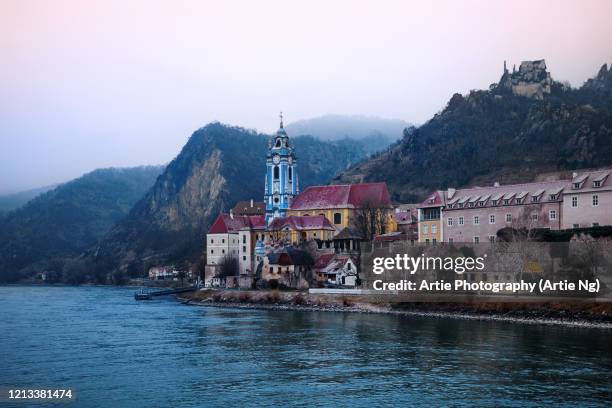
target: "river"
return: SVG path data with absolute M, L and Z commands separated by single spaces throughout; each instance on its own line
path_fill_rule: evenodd
M 138 302 L 133 300 L 133 289 L 108 287 L 58 287 L 0 286 L 0 388 L 72 388 L 76 399 L 64 407 L 269 406 L 497 406 L 610 406 L 612 402 L 612 332 L 604 330 L 454 319 L 344 313 L 253 310 L 184 306 L 172 298 Z M 13 406 L 31 406 L 21 402 Z

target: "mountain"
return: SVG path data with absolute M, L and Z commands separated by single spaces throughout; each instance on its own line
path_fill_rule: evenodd
M 129 275 L 136 275 L 145 271 L 152 265 L 162 263 L 196 262 L 202 254 L 205 234 L 219 212 L 227 211 L 239 201 L 253 199 L 259 201 L 263 200 L 266 155 L 268 137 L 251 131 L 218 123 L 212 123 L 194 132 L 177 157 L 171 162 L 151 189 L 134 207 L 126 218 L 119 222 L 105 237 L 95 251 L 96 262 L 110 269 L 118 267 Z M 324 184 L 352 164 L 365 156 L 365 150 L 358 140 L 323 141 L 310 136 L 293 137 L 289 135 L 297 154 L 298 171 L 301 189 L 314 184 Z
M 0 281 L 12 281 L 47 269 L 59 275 L 63 272 L 64 260 L 78 256 L 97 242 L 120 219 L 126 215 L 131 208 L 153 184 L 163 169 L 163 166 L 145 166 L 143 167 L 96 170 L 34 198 L 22 207 L 10 213 L 0 221 Z
M 373 181 L 387 181 L 394 200 L 401 202 L 419 202 L 432 190 L 488 184 L 496 181 L 507 183 L 530 181 L 539 173 L 612 165 L 612 69 L 604 65 L 596 76 L 577 89 L 553 80 L 543 60 L 523 62 L 518 70 L 509 71 L 505 69 L 499 82 L 484 90 L 471 91 L 468 95 L 454 94 L 444 109 L 419 128 L 409 127 L 404 130 L 402 139 L 385 151 L 356 164 L 335 179 L 334 183 Z
M 341 140 L 347 138 L 360 140 L 365 146 L 369 154 L 383 149 L 396 140 L 401 138 L 403 129 L 411 125 L 410 123 L 397 119 L 386 119 L 373 116 L 355 115 L 335 115 L 329 114 L 323 116 L 291 123 L 286 126 L 287 131 L 293 135 L 311 135 L 319 139 L 326 140 Z
M 6 215 L 10 211 L 14 210 L 22 206 L 32 199 L 40 195 L 57 187 L 57 184 L 23 191 L 19 192 L 0 196 L 0 218 Z

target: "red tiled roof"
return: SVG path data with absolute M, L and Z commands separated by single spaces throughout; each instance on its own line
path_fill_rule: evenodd
M 330 263 L 333 258 L 335 254 L 333 253 L 325 253 L 327 254 L 323 254 L 316 260 L 315 267 L 316 269 L 320 269 L 324 268 Z
M 359 208 L 364 204 L 370 202 L 378 205 L 391 206 L 391 198 L 386 183 L 363 183 L 365 184 L 315 186 L 309 187 L 295 198 L 291 205 L 291 210 L 303 210 L 333 208 Z
M 221 213 L 217 218 L 208 231 L 209 234 L 222 233 L 236 233 L 243 228 L 259 229 L 265 227 L 265 216 L 244 216 L 234 215 L 233 217 L 229 214 Z
M 419 207 L 421 208 L 434 207 L 440 207 L 444 205 L 443 198 L 443 192 L 441 191 L 434 191 L 427 197 Z
M 325 216 L 321 215 L 317 215 L 315 216 L 296 216 L 278 217 L 273 219 L 268 228 L 269 230 L 276 231 L 281 230 L 286 227 L 296 230 L 317 229 L 336 230 Z

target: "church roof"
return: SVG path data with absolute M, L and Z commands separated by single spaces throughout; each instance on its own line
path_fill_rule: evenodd
M 270 231 L 278 231 L 288 227 L 294 230 L 324 229 L 329 230 L 333 230 L 335 229 L 326 217 L 322 215 L 317 215 L 315 216 L 294 216 L 278 217 L 273 219 L 268 228 Z
M 239 215 L 264 215 L 266 206 L 264 202 L 255 202 L 253 200 L 249 201 L 241 201 L 237 202 L 233 209 L 233 213 Z
M 296 197 L 291 205 L 291 210 L 304 210 L 334 208 L 359 208 L 368 203 L 390 207 L 392 204 L 390 195 L 388 191 L 386 183 L 362 183 L 364 184 L 313 186 L 309 187 Z
M 246 228 L 253 229 L 260 229 L 265 228 L 265 216 L 261 216 L 257 215 L 253 216 L 244 216 L 221 213 L 212 225 L 208 232 L 209 234 L 224 233 L 238 233 L 240 229 Z

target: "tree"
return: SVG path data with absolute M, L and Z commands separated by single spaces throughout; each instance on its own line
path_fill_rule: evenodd
M 229 255 L 225 255 L 221 260 L 219 264 L 219 268 L 218 277 L 223 278 L 230 276 L 239 276 L 239 265 L 238 260 L 236 257 Z
M 355 226 L 366 240 L 372 241 L 375 235 L 384 234 L 387 229 L 387 225 L 389 208 L 381 203 L 373 201 L 364 201 L 360 207 L 355 210 Z

